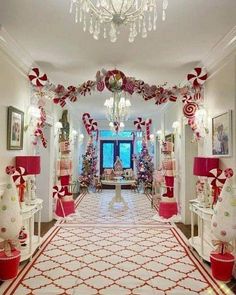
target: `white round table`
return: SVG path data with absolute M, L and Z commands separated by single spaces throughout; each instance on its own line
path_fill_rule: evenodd
M 111 185 L 115 186 L 115 195 L 109 204 L 110 208 L 111 207 L 115 204 L 113 203 L 123 203 L 126 207 L 127 205 L 127 204 L 121 194 L 121 186 L 124 185 L 130 185 L 135 183 L 135 180 L 127 180 L 121 179 L 123 180 L 118 179 L 116 180 L 101 180 L 101 183 L 105 185 Z

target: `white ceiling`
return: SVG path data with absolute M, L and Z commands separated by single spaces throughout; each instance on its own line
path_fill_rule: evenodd
M 114 44 L 107 40 L 95 41 L 89 33 L 84 33 L 80 24 L 75 24 L 74 19 L 69 13 L 70 0 L 49 0 L 45 1 L 25 0 L 0 0 L 0 23 L 19 44 L 26 49 L 35 61 L 48 75 L 51 81 L 68 85 L 77 85 L 89 79 L 93 79 L 97 70 L 102 68 L 111 69 L 116 67 L 128 75 L 144 80 L 149 83 L 159 84 L 167 81 L 169 85 L 180 83 L 191 69 L 201 61 L 210 50 L 236 23 L 236 0 L 169 0 L 169 6 L 167 12 L 167 20 L 163 23 L 159 17 L 157 32 L 150 32 L 146 40 L 139 37 L 131 45 L 127 40 L 127 30 L 123 29 L 118 41 Z M 104 117 L 103 103 L 109 93 L 98 94 L 94 93 L 91 97 L 81 98 L 74 110 L 79 116 L 84 112 L 88 111 L 96 118 Z M 143 102 L 140 97 L 132 97 L 133 112 L 132 117 L 143 114 L 144 106 L 146 117 L 155 115 L 156 108 L 153 102 Z

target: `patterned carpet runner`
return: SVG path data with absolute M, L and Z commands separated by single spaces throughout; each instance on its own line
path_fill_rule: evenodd
M 36 294 L 43 294 L 47 295 L 60 294 L 90 295 L 94 294 L 115 295 L 130 294 L 159 295 L 170 294 L 174 295 L 211 294 L 231 294 L 224 284 L 216 282 L 211 276 L 206 268 L 189 249 L 182 233 L 172 224 L 161 224 L 152 219 L 155 212 L 150 206 L 150 200 L 144 195 L 122 191 L 128 208 L 123 208 L 118 204 L 109 209 L 109 204 L 115 191 L 106 191 L 101 194 L 90 194 L 77 199 L 78 215 L 65 221 L 59 221 L 47 235 L 40 249 L 33 258 L 20 272 L 17 279 L 11 282 L 7 289 L 0 294 L 15 294 L 19 295 Z

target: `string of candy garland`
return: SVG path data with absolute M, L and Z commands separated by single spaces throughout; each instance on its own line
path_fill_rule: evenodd
M 132 77 L 127 77 L 122 71 L 116 70 L 112 70 L 108 71 L 104 69 L 97 71 L 95 80 L 89 80 L 76 87 L 72 85 L 66 88 L 60 84 L 56 86 L 49 82 L 46 74 L 41 73 L 38 68 L 34 68 L 29 75 L 30 80 L 34 90 L 36 92 L 43 88 L 51 93 L 54 93 L 54 97 L 53 102 L 64 108 L 68 102 L 76 102 L 79 96 L 84 96 L 89 95 L 96 90 L 101 92 L 107 89 L 112 92 L 123 91 L 131 95 L 135 93 L 141 95 L 145 101 L 155 99 L 155 104 L 160 105 L 169 101 L 176 102 L 180 97 L 184 103 L 183 110 L 184 116 L 189 120 L 188 123 L 190 126 L 194 126 L 193 130 L 196 141 L 205 135 L 199 129 L 199 128 L 195 126 L 197 124 L 195 116 L 196 111 L 198 110 L 203 100 L 203 85 L 207 78 L 207 74 L 204 68 L 197 67 L 192 72 L 187 75 L 188 84 L 183 87 L 174 86 L 166 88 L 167 83 L 160 85 L 150 85 L 142 80 L 138 80 Z

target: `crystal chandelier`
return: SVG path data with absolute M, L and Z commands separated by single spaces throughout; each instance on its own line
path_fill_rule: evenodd
M 106 108 L 106 116 L 109 121 L 110 121 L 109 126 L 114 129 L 118 128 L 119 130 L 124 127 L 124 123 L 123 122 L 128 120 L 131 104 L 130 100 L 126 98 L 121 96 L 121 92 L 114 92 L 114 96 L 109 98 L 105 101 L 104 105 Z
M 83 25 L 83 29 L 85 32 L 88 28 L 89 33 L 93 35 L 94 39 L 98 40 L 101 34 L 105 38 L 109 35 L 111 42 L 116 42 L 118 36 L 120 32 L 120 28 L 121 24 L 129 26 L 129 42 L 133 42 L 136 36 L 140 33 L 143 38 L 147 38 L 147 31 L 156 30 L 156 24 L 158 16 L 157 13 L 158 3 L 157 5 L 158 0 L 71 0 L 70 14 L 75 9 L 75 22 L 81 22 Z M 168 0 L 162 0 L 162 20 L 164 21 L 166 17 L 166 10 L 168 6 Z

